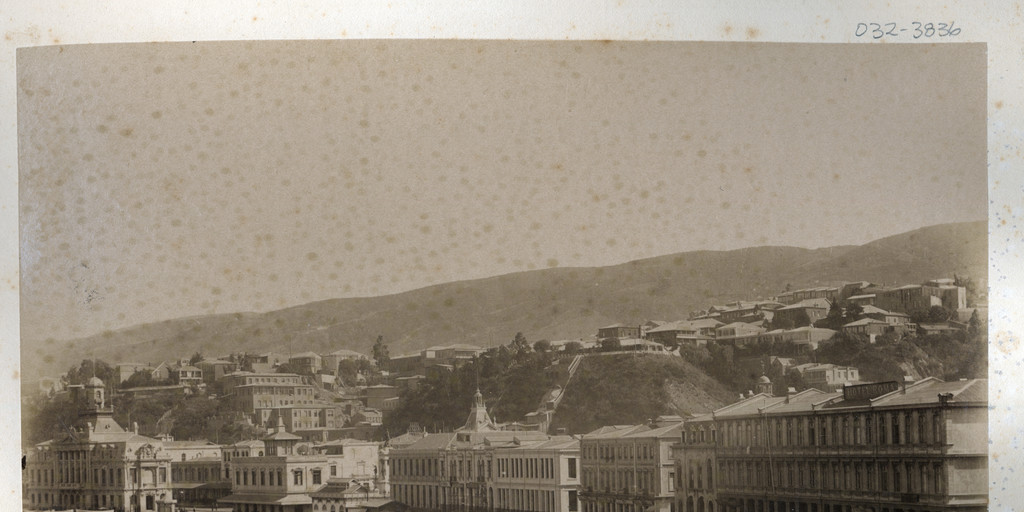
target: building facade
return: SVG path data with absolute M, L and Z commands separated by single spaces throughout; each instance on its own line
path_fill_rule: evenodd
M 945 382 L 930 378 L 904 386 L 894 382 L 844 387 L 844 392 L 830 393 L 812 389 L 780 398 L 764 392 L 687 422 L 680 438 L 680 485 L 675 506 L 682 512 L 750 511 L 759 512 L 853 512 L 981 511 L 987 509 L 987 380 Z
M 675 466 L 671 446 L 676 443 L 684 421 L 678 417 L 661 417 L 650 425 L 613 426 L 603 427 L 583 436 L 580 442 L 581 466 L 580 498 L 583 512 L 674 512 Z
M 305 383 L 301 376 L 294 374 L 276 373 L 235 372 L 224 377 L 223 384 L 225 399 L 231 402 L 233 407 L 249 414 L 254 423 L 261 425 L 270 418 L 270 410 L 281 407 L 297 405 L 312 405 L 316 400 L 315 389 L 313 385 Z M 257 410 L 261 411 L 258 415 Z
M 159 440 L 139 435 L 136 428 L 126 432 L 113 418 L 113 412 L 106 402 L 103 381 L 93 376 L 85 386 L 70 386 L 80 414 L 78 423 L 65 437 L 40 443 L 27 455 L 23 481 L 23 500 L 25 509 L 112 509 L 117 511 L 172 512 L 176 509 L 173 494 L 170 457 L 164 454 Z
M 579 441 L 569 436 L 552 436 L 532 431 L 505 431 L 491 420 L 478 392 L 475 404 L 464 427 L 454 432 L 419 435 L 388 451 L 388 471 L 393 499 L 416 510 L 428 510 L 554 512 L 577 512 L 579 508 L 578 494 L 579 474 Z

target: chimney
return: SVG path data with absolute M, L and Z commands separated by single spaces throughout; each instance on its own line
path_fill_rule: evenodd
M 132 425 L 132 432 L 136 434 L 138 434 L 139 429 L 138 422 L 133 422 Z

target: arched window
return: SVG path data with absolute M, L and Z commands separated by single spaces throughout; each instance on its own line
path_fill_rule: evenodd
M 710 458 L 707 458 L 705 465 L 705 469 L 707 476 L 707 487 L 712 490 L 714 486 L 714 481 L 711 463 Z

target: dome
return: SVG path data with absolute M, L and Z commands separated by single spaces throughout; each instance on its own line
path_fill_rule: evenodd
M 100 387 L 100 388 L 104 387 L 104 382 L 100 379 L 98 377 L 92 376 L 87 382 L 87 387 Z
M 764 384 L 768 384 L 772 382 L 770 380 L 767 376 L 763 375 L 758 379 L 758 383 Z

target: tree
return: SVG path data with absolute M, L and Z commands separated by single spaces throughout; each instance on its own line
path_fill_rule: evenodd
M 846 308 L 845 315 L 846 313 L 846 321 L 847 323 L 855 321 L 860 319 L 863 314 L 863 308 L 860 304 L 856 303 L 850 303 Z
M 131 388 L 153 386 L 157 382 L 153 379 L 152 372 L 145 370 L 141 370 L 134 373 L 119 386 L 124 389 Z
M 976 285 L 970 277 L 966 276 L 960 276 L 954 273 L 954 285 L 956 286 L 965 288 L 966 296 L 966 306 L 973 306 L 977 297 L 977 292 Z
M 289 373 L 303 375 L 310 375 L 309 368 L 298 364 L 292 361 L 288 361 L 279 365 L 276 369 L 276 373 Z
M 189 360 L 189 365 L 193 365 L 193 366 L 200 362 L 204 360 L 204 356 L 199 352 L 198 351 L 193 354 Z
M 384 344 L 382 335 L 378 335 L 377 339 L 373 346 L 372 352 L 374 361 L 377 363 L 378 368 L 385 368 L 389 360 L 389 351 L 388 346 Z
M 814 323 L 814 327 L 821 327 L 839 331 L 844 324 L 844 313 L 837 300 L 833 299 L 828 299 L 829 309 L 825 318 Z
M 117 385 L 120 381 L 119 377 L 115 369 L 105 362 L 101 360 L 86 359 L 82 361 L 79 366 L 74 366 L 67 371 L 67 380 L 68 384 L 84 384 L 94 376 L 102 380 L 108 386 Z
M 791 329 L 811 325 L 811 320 L 805 309 L 797 309 L 793 314 L 788 317 L 783 317 L 777 313 L 773 318 L 768 327 L 770 330 L 781 329 Z
M 551 342 L 545 339 L 543 339 L 538 341 L 533 344 L 533 349 L 535 352 L 542 353 L 548 352 L 551 348 Z
M 337 375 L 341 385 L 350 387 L 356 385 L 358 381 L 358 371 L 359 371 L 357 363 L 351 359 L 344 359 L 339 362 L 337 370 Z
M 981 325 L 977 310 L 976 308 L 972 313 L 969 319 L 968 324 L 968 334 L 973 337 L 979 334 Z
M 606 352 L 615 351 L 621 349 L 621 343 L 619 339 L 615 337 L 602 339 L 600 343 L 602 351 L 608 351 Z
M 574 353 L 582 351 L 583 347 L 581 343 L 576 341 L 569 341 L 564 346 L 564 352 L 569 353 Z
M 514 354 L 524 353 L 530 351 L 530 345 L 528 341 L 522 332 L 516 332 L 514 339 L 510 343 L 510 348 Z

